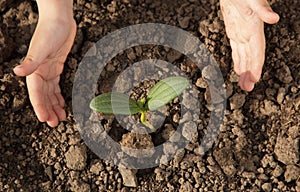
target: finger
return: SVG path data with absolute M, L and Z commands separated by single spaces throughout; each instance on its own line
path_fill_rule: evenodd
M 265 58 L 265 46 L 266 48 L 265 42 L 265 38 L 263 28 L 263 23 L 260 30 L 260 31 L 257 32 L 255 36 L 253 36 L 249 42 L 249 44 L 251 55 L 251 64 L 250 64 L 248 69 L 251 73 L 250 80 L 254 82 L 258 82 L 261 76 L 262 72 L 262 70 Z
M 18 66 L 14 68 L 14 70 L 15 74 L 21 76 L 25 76 L 29 75 L 35 71 L 38 67 L 38 66 L 42 64 L 48 56 L 49 56 L 52 49 L 51 45 L 49 45 L 49 39 L 53 38 L 53 34 L 48 32 L 46 28 L 40 26 L 44 25 L 39 23 L 38 24 L 34 33 L 31 40 L 27 54 L 23 62 Z
M 253 82 L 249 82 L 245 90 L 248 92 L 252 91 L 254 89 L 255 85 L 255 83 Z
M 48 100 L 49 102 L 47 106 L 48 113 L 49 115 L 47 121 L 46 119 L 47 124 L 51 127 L 55 127 L 57 126 L 59 122 L 59 118 L 56 113 L 55 110 L 54 106 L 51 103 L 51 101 L 49 97 L 48 96 Z
M 49 119 L 48 117 L 47 124 L 51 127 L 56 127 L 58 124 L 59 123 L 57 115 L 53 109 L 51 109 L 49 113 Z
M 246 73 L 242 73 L 240 76 L 238 84 L 242 90 L 245 90 L 245 86 L 244 88 L 245 82 L 245 77 L 246 79 L 245 74 Z
M 234 64 L 234 70 L 239 76 L 241 72 L 240 65 L 240 59 L 237 43 L 235 41 L 231 40 L 230 39 L 230 43 L 232 51 L 232 57 Z
M 63 99 L 61 95 L 59 94 L 51 94 L 50 96 L 49 94 L 49 99 L 51 103 L 51 109 L 49 110 L 54 111 L 54 112 L 59 120 L 64 120 L 66 117 L 65 110 L 64 112 L 63 106 L 61 106 L 62 101 L 58 101 L 62 99 Z M 58 96 L 60 97 L 57 97 Z
M 242 90 L 249 92 L 253 90 L 255 84 L 254 82 L 250 80 L 249 72 L 244 72 L 246 73 L 241 74 L 239 82 L 239 85 Z
M 62 95 L 60 94 L 62 93 L 56 93 L 55 95 L 58 101 L 59 106 L 62 108 L 65 106 L 65 101 Z
M 249 63 L 249 53 L 248 48 L 249 50 L 248 44 L 239 44 L 238 47 L 238 49 L 241 61 L 240 62 L 240 72 L 239 87 L 240 85 L 241 89 L 246 90 L 246 85 L 248 80 L 247 77 L 247 71 Z
M 25 76 L 29 75 L 35 71 L 38 67 L 40 63 L 36 62 L 33 58 L 34 57 L 29 56 L 25 56 L 27 57 L 19 64 L 21 65 L 19 65 L 13 69 L 14 73 L 19 76 Z
M 249 1 L 251 9 L 253 9 L 256 14 L 260 17 L 260 19 L 269 24 L 274 24 L 278 22 L 280 18 L 278 14 L 274 12 L 267 1 L 268 0 L 251 0 L 253 1 Z
M 62 121 L 66 119 L 66 114 L 65 110 L 60 106 L 56 105 L 51 107 L 53 108 L 53 109 L 59 121 Z
M 253 90 L 255 86 L 255 83 L 251 81 L 245 80 L 243 86 L 243 90 L 249 92 Z
M 60 77 L 59 75 L 55 80 L 55 95 L 58 101 L 60 107 L 61 105 L 62 109 L 65 105 L 65 101 L 61 93 L 61 90 L 59 85 Z
M 39 82 L 43 82 L 40 76 L 33 74 L 26 77 L 28 91 L 29 95 L 29 98 L 32 104 L 34 110 L 36 114 L 39 121 L 44 122 L 48 120 L 49 116 L 49 114 L 47 104 L 49 103 L 45 97 L 44 92 L 45 91 L 44 88 L 43 83 L 36 83 Z
M 65 120 L 66 116 L 65 110 L 63 109 L 64 105 L 64 100 L 60 92 L 59 83 L 58 85 L 59 79 L 59 77 L 54 80 L 54 84 L 50 84 L 49 87 L 50 94 L 49 96 L 50 102 L 51 100 L 52 109 L 55 113 L 57 117 L 60 121 L 63 120 Z
M 245 43 L 245 50 L 247 57 L 246 71 L 244 76 L 243 87 L 244 90 L 249 92 L 249 91 L 253 90 L 255 83 L 259 81 L 260 75 L 261 74 L 256 74 L 259 72 L 255 70 L 257 66 L 254 64 L 258 63 L 259 59 L 260 59 L 257 54 L 253 54 L 252 50 L 256 48 L 254 47 L 258 45 L 256 44 L 251 44 L 250 40 L 246 45 Z M 254 80 L 253 75 L 254 74 L 258 75 L 258 78 Z M 265 50 L 261 51 L 264 52 L 264 51 Z
M 246 72 L 241 75 L 239 84 L 241 88 L 242 89 L 248 92 L 252 91 L 254 88 L 255 84 L 256 83 L 252 81 L 251 78 L 251 72 L 248 71 Z
M 246 72 L 247 71 L 247 67 L 249 62 L 249 57 L 247 53 L 248 52 L 247 49 L 248 49 L 247 44 L 238 44 L 238 48 L 237 46 L 239 57 L 240 55 L 240 74 L 242 74 Z

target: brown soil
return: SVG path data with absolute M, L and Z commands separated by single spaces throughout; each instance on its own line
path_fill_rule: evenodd
M 101 1 L 91 0 L 87 1 L 77 0 L 74 7 L 78 30 L 74 46 L 66 62 L 61 81 L 62 92 L 66 100 L 67 120 L 54 129 L 37 120 L 29 101 L 24 78 L 16 77 L 11 70 L 26 53 L 38 16 L 35 1 L 24 1 L 2 0 L 0 4 L 0 94 L 0 191 L 155 191 L 300 191 L 299 129 L 300 125 L 300 10 L 298 1 L 272 1 L 272 7 L 282 18 L 277 25 L 266 25 L 267 53 L 262 78 L 251 93 L 242 92 L 237 85 L 237 78 L 232 71 L 229 45 L 221 19 L 217 0 L 208 1 L 200 0 L 157 1 L 143 0 Z M 225 116 L 225 120 L 217 140 L 211 149 L 203 155 L 199 151 L 197 138 L 172 160 L 164 165 L 144 170 L 132 171 L 119 168 L 98 158 L 84 143 L 75 125 L 72 113 L 72 86 L 77 67 L 85 53 L 92 45 L 110 32 L 134 24 L 147 22 L 169 24 L 183 29 L 199 37 L 213 54 L 221 69 L 227 87 L 228 105 Z M 114 59 L 120 63 L 132 63 L 147 58 L 161 58 L 176 64 L 184 71 L 192 71 L 185 57 L 171 50 L 158 47 L 145 46 L 124 51 Z M 202 95 L 204 112 L 209 112 L 205 105 L 208 99 L 205 86 L 201 85 L 201 76 L 196 73 L 194 81 Z M 169 132 L 157 136 L 154 143 L 160 143 L 163 136 L 173 131 L 172 122 L 179 118 L 176 112 L 170 114 L 170 123 L 164 126 L 170 128 Z M 108 82 L 113 80 L 112 73 L 120 73 L 116 64 L 112 71 L 107 70 Z M 127 179 L 137 183 L 137 187 L 127 187 L 122 183 Z M 107 127 L 116 124 L 110 116 L 104 122 Z M 203 113 L 200 118 L 205 123 L 208 117 Z M 123 135 L 111 134 L 120 139 Z M 123 138 L 131 134 L 124 132 Z M 198 130 L 200 139 L 202 130 Z M 176 100 L 169 107 L 175 106 Z

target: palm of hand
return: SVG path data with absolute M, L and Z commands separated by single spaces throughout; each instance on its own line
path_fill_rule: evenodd
M 237 6 L 230 3 L 226 3 L 223 8 L 223 12 L 226 28 L 226 32 L 230 40 L 230 44 L 232 49 L 232 56 L 234 64 L 234 69 L 237 74 L 240 75 L 240 79 L 239 84 L 242 89 L 249 91 L 253 89 L 255 83 L 259 80 L 264 59 L 265 44 L 263 28 L 263 21 L 254 13 L 250 9 L 243 14 L 235 7 Z
M 261 1 L 262 4 L 254 4 L 259 8 L 257 12 L 250 8 L 250 5 L 247 5 L 247 2 L 241 2 L 233 0 L 221 0 L 220 2 L 222 13 L 223 13 L 227 36 L 229 37 L 232 50 L 232 56 L 234 64 L 234 69 L 236 73 L 240 76 L 239 84 L 242 89 L 247 91 L 251 91 L 260 78 L 265 57 L 265 45 L 264 26 L 264 22 L 259 14 L 265 16 L 269 16 L 269 8 L 264 1 Z M 277 18 L 271 18 L 275 21 Z
M 56 22 L 53 26 L 49 26 L 49 23 L 39 23 L 31 41 L 30 47 L 27 56 L 21 65 L 21 69 L 15 69 L 15 73 L 23 76 L 27 75 L 26 79 L 30 100 L 38 119 L 42 122 L 47 122 L 49 126 L 53 127 L 57 126 L 58 122 L 66 118 L 66 114 L 63 108 L 64 106 L 64 100 L 61 94 L 59 85 L 60 75 L 62 72 L 64 63 L 73 43 L 76 32 L 76 25 L 74 21 L 66 25 L 60 25 Z
M 39 120 L 43 122 L 47 122 L 52 127 L 56 126 L 60 120 L 63 120 L 67 117 L 63 108 L 64 106 L 64 100 L 61 94 L 59 83 L 60 75 L 62 71 L 63 67 L 63 63 L 59 62 L 57 58 L 48 58 L 44 63 L 40 64 L 38 68 L 32 74 L 27 76 L 26 79 L 30 100 L 37 115 Z

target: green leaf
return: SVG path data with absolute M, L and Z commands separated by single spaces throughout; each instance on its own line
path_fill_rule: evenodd
M 147 98 L 147 106 L 150 111 L 156 110 L 157 109 L 165 105 L 178 96 L 184 91 L 188 85 L 188 81 L 186 78 L 182 77 L 169 77 L 158 82 L 151 90 Z
M 141 109 L 140 109 L 135 101 L 125 94 L 116 92 L 112 92 L 108 93 L 105 93 L 98 96 L 93 99 L 90 103 L 90 108 L 95 111 L 104 113 L 105 114 L 117 114 L 130 115 L 135 114 L 141 111 Z

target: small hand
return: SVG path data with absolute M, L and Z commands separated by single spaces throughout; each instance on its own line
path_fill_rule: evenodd
M 38 22 L 37 27 L 31 41 L 27 55 L 20 65 L 14 69 L 15 74 L 22 76 L 27 76 L 26 79 L 29 96 L 31 102 L 38 119 L 42 122 L 47 122 L 49 126 L 54 127 L 58 125 L 58 122 L 66 118 L 66 114 L 64 108 L 64 98 L 62 97 L 59 85 L 60 74 L 62 73 L 64 63 L 73 43 L 76 32 L 76 24 L 73 19 L 67 22 L 61 21 L 42 20 Z
M 230 44 L 232 49 L 232 56 L 234 64 L 234 71 L 240 76 L 239 85 L 243 90 L 250 91 L 254 88 L 255 83 L 257 83 L 261 77 L 262 69 L 265 57 L 265 45 L 264 26 L 264 22 L 271 24 L 277 23 L 279 21 L 279 17 L 270 7 L 267 0 L 220 0 L 221 9 L 224 19 L 227 35 L 230 40 Z

